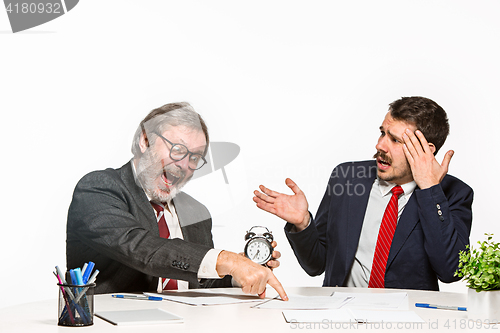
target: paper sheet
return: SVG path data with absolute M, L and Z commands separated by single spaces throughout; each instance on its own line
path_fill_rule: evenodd
M 184 322 L 183 318 L 177 316 L 162 309 L 155 309 L 130 310 L 108 311 L 100 311 L 94 314 L 98 317 L 114 325 L 128 325 L 163 324 L 180 323 Z
M 320 310 L 288 310 L 282 311 L 286 321 L 290 323 L 318 323 L 339 322 L 354 323 L 352 322 L 364 323 L 393 322 L 426 322 L 413 311 L 384 311 L 370 310 L 350 309 L 345 307 L 340 309 Z
M 275 298 L 254 306 L 255 308 L 264 309 L 336 309 L 341 307 L 352 299 L 352 297 L 339 296 L 335 295 L 331 296 L 314 296 L 292 295 L 288 295 L 289 299 L 286 303 L 279 298 Z
M 407 293 L 403 292 L 387 293 L 354 293 L 340 292 L 336 292 L 332 295 L 341 298 L 353 297 L 354 298 L 345 305 L 345 306 L 349 308 L 383 309 L 401 309 L 402 306 L 406 305 L 406 303 L 402 303 L 407 299 Z M 407 305 L 406 307 L 403 309 L 407 309 Z
M 150 296 L 161 297 L 165 300 L 173 301 L 196 306 L 215 305 L 231 304 L 262 301 L 258 296 L 243 295 L 237 294 L 220 293 L 212 290 L 194 291 L 165 292 L 161 294 L 157 293 L 144 293 L 144 295 Z

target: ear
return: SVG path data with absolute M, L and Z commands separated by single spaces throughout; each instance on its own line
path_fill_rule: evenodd
M 429 147 L 432 153 L 435 154 L 436 150 L 436 148 L 434 144 L 432 143 L 428 143 L 429 145 Z
M 149 147 L 149 142 L 144 132 L 143 131 L 140 137 L 139 146 L 141 150 L 141 153 L 144 154 L 144 153 Z

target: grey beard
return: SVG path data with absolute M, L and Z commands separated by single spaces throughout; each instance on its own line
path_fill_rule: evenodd
M 167 202 L 173 199 L 180 191 L 185 184 L 190 180 L 192 176 L 182 182 L 178 182 L 175 186 L 171 188 L 168 194 L 160 194 L 158 188 L 155 192 L 155 180 L 161 175 L 160 170 L 163 170 L 156 167 L 157 163 L 153 163 L 150 161 L 159 161 L 155 154 L 145 153 L 139 160 L 137 166 L 137 180 L 148 196 L 152 201 L 163 202 Z

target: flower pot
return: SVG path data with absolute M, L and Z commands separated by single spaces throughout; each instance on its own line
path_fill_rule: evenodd
M 469 288 L 468 292 L 467 311 L 469 320 L 480 321 L 483 323 L 500 323 L 500 290 L 485 291 L 477 292 L 473 289 Z

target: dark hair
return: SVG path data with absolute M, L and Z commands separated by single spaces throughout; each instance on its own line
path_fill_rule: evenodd
M 449 125 L 446 112 L 437 103 L 430 99 L 416 96 L 417 97 L 404 97 L 391 103 L 389 110 L 392 118 L 409 123 L 413 123 L 424 135 L 428 142 L 434 144 L 436 150 L 434 154 L 437 153 L 444 143 L 449 133 Z
M 139 145 L 141 136 L 143 133 L 147 141 L 151 134 L 164 132 L 167 128 L 177 126 L 184 126 L 198 130 L 203 131 L 206 139 L 206 146 L 204 154 L 205 155 L 207 151 L 209 143 L 209 138 L 208 129 L 205 122 L 199 114 L 195 112 L 193 107 L 188 102 L 180 102 L 176 103 L 169 103 L 153 110 L 141 121 L 135 133 L 131 150 L 135 157 L 139 157 L 142 153 Z

